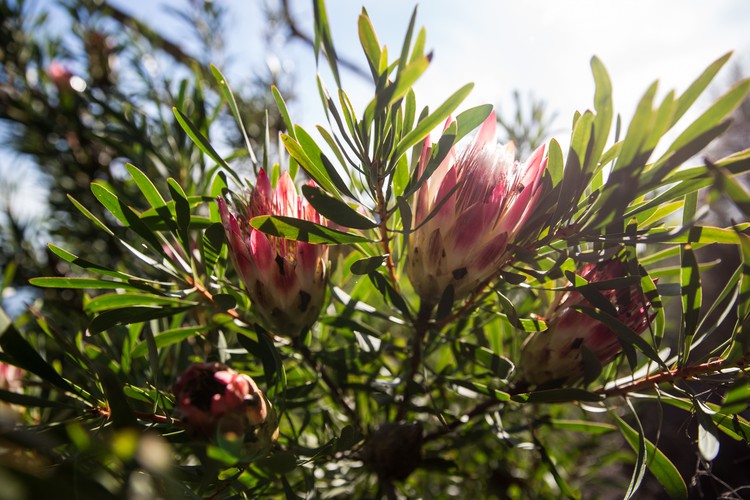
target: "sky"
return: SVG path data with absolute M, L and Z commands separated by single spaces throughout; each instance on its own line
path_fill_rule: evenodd
M 711 62 L 732 49 L 736 52 L 732 60 L 745 66 L 744 74 L 750 73 L 750 11 L 745 0 L 630 0 L 617 2 L 601 0 L 525 0 L 425 0 L 418 4 L 417 25 L 427 28 L 427 50 L 434 54 L 431 66 L 415 86 L 419 106 L 429 105 L 433 109 L 465 83 L 474 82 L 476 86 L 461 108 L 490 102 L 510 112 L 513 90 L 545 100 L 558 117 L 554 130 L 557 139 L 565 146 L 572 112 L 591 107 L 594 88 L 589 65 L 594 54 L 602 60 L 613 81 L 615 109 L 627 121 L 641 95 L 654 80 L 659 79 L 661 96 L 671 89 L 684 90 Z M 417 2 L 410 0 L 326 0 L 334 42 L 339 54 L 364 66 L 366 62 L 358 42 L 357 19 L 363 6 L 368 10 L 381 43 L 385 43 L 393 57 L 398 53 L 412 12 Z M 229 58 L 221 68 L 231 81 L 252 77 L 251 72 L 270 60 L 264 36 L 262 0 L 225 0 L 232 13 L 226 37 Z M 279 64 L 294 71 L 294 91 L 297 98 L 290 104 L 292 119 L 310 131 L 325 121 L 315 82 L 316 66 L 310 48 L 301 42 L 276 40 L 270 44 Z M 166 6 L 183 5 L 175 0 L 109 0 L 114 4 L 157 28 L 174 41 L 181 43 L 182 25 L 166 13 Z M 372 95 L 372 84 L 343 70 L 344 89 L 360 113 Z M 290 0 L 301 29 L 312 33 L 312 1 Z M 728 88 L 732 74 L 726 67 L 716 80 Z M 704 98 L 684 120 L 693 118 L 710 103 Z M 6 159 L 0 163 L 20 171 L 28 169 Z M 32 211 L 40 207 L 30 201 L 37 196 L 20 199 Z M 326 77 L 327 86 L 333 88 L 333 78 Z
M 517 89 L 524 95 L 530 92 L 548 102 L 550 109 L 559 112 L 560 127 L 567 128 L 574 111 L 591 107 L 594 87 L 589 65 L 592 56 L 597 55 L 607 68 L 613 81 L 615 108 L 626 118 L 631 115 L 641 95 L 654 80 L 660 80 L 661 96 L 674 87 L 682 91 L 713 61 L 730 50 L 736 51 L 733 60 L 744 63 L 750 74 L 750 11 L 745 0 L 719 0 L 710 2 L 689 0 L 630 0 L 626 1 L 578 0 L 563 2 L 552 0 L 506 1 L 489 0 L 427 0 L 419 3 L 417 23 L 427 29 L 427 49 L 433 51 L 434 57 L 430 68 L 415 87 L 419 103 L 434 107 L 467 82 L 475 82 L 475 88 L 463 107 L 487 103 L 509 108 L 512 92 Z M 357 40 L 357 18 L 363 4 L 370 15 L 381 42 L 387 44 L 391 53 L 398 53 L 412 11 L 417 2 L 398 0 L 378 0 L 359 2 L 348 0 L 328 0 L 327 4 L 335 43 L 340 53 L 364 64 L 364 59 Z M 306 127 L 322 121 L 322 109 L 317 99 L 313 58 L 306 47 L 297 44 L 284 53 L 299 75 L 297 85 L 300 98 L 292 116 Z M 352 100 L 361 110 L 371 95 L 371 87 L 357 77 L 348 74 L 343 85 Z M 294 2 L 299 20 L 312 20 L 311 2 Z M 726 71 L 718 77 L 728 85 L 731 72 Z M 242 9 L 250 9 L 249 2 Z

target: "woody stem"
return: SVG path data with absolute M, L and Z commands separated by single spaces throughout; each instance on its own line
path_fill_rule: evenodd
M 424 341 L 429 329 L 429 319 L 434 305 L 422 302 L 414 326 L 414 335 L 412 338 L 411 355 L 408 373 L 405 382 L 404 395 L 395 420 L 399 421 L 405 418 L 413 391 L 416 376 L 422 363 L 422 354 Z
M 379 218 L 379 223 L 380 239 L 383 252 L 386 257 L 385 261 L 391 282 L 397 292 L 399 288 L 396 277 L 395 266 L 392 258 L 390 246 L 391 237 L 388 232 L 387 225 L 388 214 L 387 213 L 387 205 L 383 191 L 383 186 L 384 180 L 379 177 L 376 192 L 377 198 L 376 202 L 377 204 L 376 208 Z

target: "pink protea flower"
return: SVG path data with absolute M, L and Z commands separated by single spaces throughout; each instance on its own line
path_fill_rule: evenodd
M 571 289 L 558 295 L 558 305 L 552 316 L 547 322 L 548 330 L 531 334 L 521 349 L 520 369 L 524 380 L 534 386 L 557 380 L 572 383 L 584 376 L 582 347 L 593 354 L 602 366 L 610 362 L 620 353 L 622 348 L 618 337 L 607 325 L 573 308 L 577 306 L 595 307 L 579 292 Z M 636 284 L 623 288 L 598 291 L 613 305 L 618 320 L 639 335 L 647 329 L 654 315 L 649 313 L 650 303 Z M 586 265 L 579 274 L 590 283 L 610 280 L 627 276 L 624 263 L 618 259 Z
M 72 91 L 71 80 L 75 75 L 63 64 L 57 60 L 53 60 L 48 67 L 47 72 L 50 78 L 60 93 Z
M 176 409 L 181 416 L 186 429 L 193 435 L 201 437 L 209 437 L 218 432 L 241 435 L 265 422 L 268 416 L 268 405 L 262 392 L 250 376 L 236 372 L 221 363 L 192 364 L 178 379 L 173 388 Z
M 513 143 L 500 147 L 496 141 L 496 119 L 493 111 L 484 122 L 470 145 L 458 154 L 454 147 L 432 175 L 417 191 L 412 228 L 420 227 L 410 234 L 408 242 L 409 258 L 407 269 L 410 280 L 422 300 L 433 303 L 438 302 L 447 286 L 453 284 L 455 298 L 463 297 L 495 276 L 508 261 L 513 247 L 522 245 L 536 236 L 536 231 L 524 226 L 542 195 L 541 180 L 547 164 L 544 145 L 537 149 L 525 163 L 515 162 Z M 423 172 L 430 156 L 429 136 L 424 144 L 419 166 L 419 174 Z M 419 227 L 426 218 L 458 183 L 456 190 L 448 197 L 435 216 Z
M 265 215 L 290 216 L 321 224 L 321 217 L 307 202 L 304 198 L 297 195 L 295 186 L 287 171 L 282 174 L 274 191 L 266 172 L 261 170 L 254 188 L 249 195 L 246 206 L 232 213 L 222 198 L 217 200 L 233 263 L 242 280 L 264 326 L 281 334 L 295 336 L 317 319 L 323 304 L 327 279 L 328 247 L 269 236 L 252 228 L 249 222 L 254 216 Z

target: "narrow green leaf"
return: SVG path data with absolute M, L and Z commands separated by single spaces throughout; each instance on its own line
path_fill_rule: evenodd
M 750 91 L 750 79 L 745 79 L 737 83 L 726 93 L 721 97 L 706 111 L 697 119 L 673 142 L 667 151 L 675 151 L 715 126 L 727 116 L 743 101 Z
M 648 458 L 646 463 L 647 467 L 665 489 L 670 498 L 675 499 L 686 499 L 688 498 L 686 485 L 678 470 L 662 451 L 657 448 L 648 440 L 644 438 L 634 429 L 618 416 L 613 414 L 615 421 L 627 443 L 637 452 L 641 438 L 645 445 Z
M 673 124 L 677 122 L 700 96 L 731 56 L 732 52 L 728 52 L 712 63 L 688 88 L 678 99 L 678 104 L 677 109 L 673 118 Z
M 72 391 L 73 387 L 57 373 L 54 368 L 47 363 L 38 353 L 36 349 L 24 338 L 6 314 L 4 310 L 0 308 L 0 347 L 5 355 L 11 357 L 15 365 L 29 372 L 33 373 L 41 378 L 66 391 Z
M 111 293 L 98 296 L 88 302 L 85 306 L 85 311 L 90 313 L 136 305 L 143 306 L 155 306 L 166 305 L 178 307 L 183 306 L 194 306 L 199 303 L 176 298 L 154 295 L 127 293 Z
M 366 230 L 378 227 L 378 223 L 366 217 L 358 212 L 343 201 L 328 195 L 320 189 L 316 187 L 308 185 L 303 185 L 301 191 L 310 204 L 323 216 L 339 225 L 349 228 Z
M 255 155 L 240 114 L 236 100 L 227 80 L 218 68 L 214 65 L 210 65 L 210 69 L 226 100 L 239 127 L 245 142 L 246 147 L 251 160 L 254 165 L 257 165 L 257 159 Z
M 484 104 L 468 109 L 460 113 L 456 116 L 457 130 L 454 143 L 460 141 L 461 139 L 481 125 L 488 117 L 493 110 L 493 106 L 489 104 Z
M 418 123 L 416 127 L 399 141 L 394 152 L 391 159 L 394 163 L 410 148 L 426 137 L 428 133 L 442 122 L 459 106 L 472 90 L 474 85 L 473 83 L 469 83 L 461 88 L 453 94 L 440 106 L 432 113 L 428 115 Z
M 488 348 L 472 344 L 467 342 L 459 341 L 458 345 L 461 354 L 465 356 L 471 361 L 487 369 L 496 377 L 503 379 L 507 379 L 510 374 L 514 369 L 513 363 L 509 360 L 495 353 Z
M 126 163 L 125 167 L 144 196 L 151 206 L 156 209 L 165 206 L 165 202 L 161 195 L 152 182 L 142 171 L 130 163 Z
M 353 274 L 360 275 L 365 275 L 375 271 L 380 267 L 381 267 L 386 258 L 386 255 L 381 255 L 358 260 L 351 265 L 350 270 Z
M 142 322 L 165 317 L 173 316 L 183 312 L 192 307 L 158 307 L 136 306 L 131 306 L 123 308 L 105 311 L 94 318 L 90 323 L 88 327 L 89 334 L 94 335 L 104 331 L 115 326 Z
M 381 56 L 381 48 L 371 21 L 366 11 L 363 6 L 362 12 L 358 19 L 358 31 L 360 42 L 366 57 L 374 80 L 377 80 L 380 74 L 379 67 Z
M 190 206 L 185 193 L 179 184 L 172 178 L 168 178 L 167 181 L 170 193 L 175 204 L 175 213 L 178 227 L 181 232 L 181 236 L 183 240 L 183 245 L 189 245 L 189 241 L 188 232 L 191 220 L 190 213 Z
M 114 289 L 131 290 L 135 291 L 140 290 L 144 288 L 132 284 L 120 281 L 93 279 L 95 278 L 73 278 L 51 277 L 30 278 L 29 283 L 35 286 L 46 288 L 94 289 Z
M 707 461 L 712 461 L 718 456 L 720 445 L 719 441 L 718 430 L 711 418 L 703 409 L 699 403 L 694 405 L 698 422 L 698 446 L 702 458 Z
M 173 107 L 173 112 L 178 122 L 185 132 L 202 152 L 211 158 L 217 164 L 223 168 L 239 182 L 242 182 L 237 174 L 215 150 L 212 146 L 209 141 L 192 122 L 188 117 L 175 107 Z
M 317 244 L 346 244 L 370 242 L 368 238 L 358 235 L 335 230 L 322 225 L 304 220 L 283 216 L 258 216 L 250 220 L 251 226 L 269 235 L 299 241 Z
M 201 326 L 176 328 L 163 331 L 153 337 L 156 347 L 160 349 L 173 345 L 191 337 L 202 334 L 212 327 L 203 325 Z M 134 358 L 145 356 L 148 351 L 148 343 L 144 341 L 135 345 L 131 351 L 131 356 Z
M 680 274 L 681 296 L 683 315 L 682 333 L 681 337 L 682 343 L 680 347 L 680 364 L 686 364 L 689 357 L 694 336 L 696 332 L 699 319 L 702 302 L 702 292 L 699 269 L 697 261 L 690 245 L 686 245 L 681 248 L 681 269 Z

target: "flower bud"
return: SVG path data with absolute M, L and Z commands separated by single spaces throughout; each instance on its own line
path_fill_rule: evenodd
M 515 162 L 513 143 L 500 147 L 496 141 L 496 120 L 494 111 L 488 116 L 470 145 L 461 154 L 452 149 L 430 177 L 417 191 L 412 227 L 418 228 L 409 235 L 407 273 L 418 295 L 429 303 L 437 303 L 448 285 L 453 285 L 455 298 L 461 298 L 496 276 L 509 259 L 511 248 L 524 244 L 536 236 L 539 228 L 525 227 L 543 193 L 541 180 L 547 164 L 544 146 L 537 149 L 525 164 Z M 425 169 L 430 157 L 429 136 L 425 142 L 419 165 L 420 176 Z M 426 219 L 437 210 L 432 219 Z
M 327 276 L 328 247 L 269 236 L 252 228 L 249 222 L 254 217 L 262 215 L 290 216 L 321 224 L 321 217 L 307 202 L 304 198 L 297 195 L 295 186 L 287 171 L 282 174 L 275 189 L 272 189 L 268 175 L 261 169 L 255 187 L 249 195 L 246 207 L 231 212 L 224 199 L 219 198 L 218 203 L 232 261 L 244 284 L 262 324 L 267 328 L 283 335 L 295 336 L 315 322 L 323 306 Z
M 208 438 L 219 432 L 223 434 L 230 433 L 242 435 L 266 422 L 269 414 L 269 405 L 263 393 L 249 376 L 237 372 L 220 363 L 192 364 L 178 379 L 172 389 L 175 396 L 176 409 L 181 416 L 186 430 L 194 436 Z
M 584 376 L 584 349 L 593 355 L 600 365 L 605 365 L 615 359 L 622 349 L 618 336 L 605 324 L 573 308 L 577 306 L 594 307 L 579 291 L 569 290 L 558 294 L 556 301 L 559 305 L 547 323 L 547 331 L 532 333 L 522 347 L 519 367 L 525 381 L 532 385 L 539 385 L 554 381 L 575 382 Z M 647 329 L 654 316 L 649 314 L 650 303 L 636 284 L 622 288 L 597 291 L 614 307 L 615 318 L 639 335 Z M 580 271 L 580 276 L 590 283 L 610 280 L 627 276 L 624 263 L 618 259 L 587 265 Z

